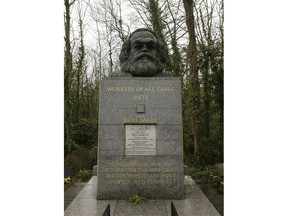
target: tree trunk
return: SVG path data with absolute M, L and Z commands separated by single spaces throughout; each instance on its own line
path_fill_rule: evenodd
M 80 116 L 80 110 L 81 112 L 80 103 L 80 86 L 82 82 L 82 79 L 81 79 L 83 75 L 84 65 L 85 51 L 83 39 L 83 21 L 79 12 L 79 19 L 80 37 L 80 41 L 79 54 L 77 62 L 77 77 L 76 82 L 77 80 L 76 97 L 76 110 L 75 115 L 76 113 L 76 119 L 75 117 L 76 122 L 79 122 Z
M 168 50 L 168 46 L 166 41 L 165 38 L 163 30 L 164 30 L 165 26 L 165 25 L 162 19 L 162 13 L 159 7 L 159 2 L 156 0 L 149 0 L 147 4 L 147 10 L 149 14 L 149 20 L 152 26 L 154 32 L 159 36 L 167 50 Z M 172 72 L 173 68 L 172 67 L 172 63 L 168 52 L 167 51 L 168 58 L 166 59 L 165 70 L 169 72 Z
M 71 47 L 70 38 L 70 9 L 71 5 L 75 2 L 75 0 L 71 3 L 70 4 L 69 0 L 64 0 L 65 8 L 65 46 L 64 77 L 64 129 L 65 137 L 64 135 L 65 142 L 68 146 L 68 153 L 71 149 L 70 137 L 71 125 L 71 105 L 70 100 L 71 80 L 72 72 L 73 68 L 72 59 Z
M 193 0 L 183 0 L 184 7 L 186 15 L 186 23 L 188 30 L 189 37 L 188 56 L 189 61 L 190 65 L 190 81 L 192 89 L 192 123 L 194 131 L 193 133 L 194 135 L 194 155 L 195 155 L 200 151 L 202 144 L 201 124 L 200 101 L 200 89 L 198 72 L 197 59 L 196 37 L 195 32 L 195 22 L 193 12 L 194 7 L 194 3 Z

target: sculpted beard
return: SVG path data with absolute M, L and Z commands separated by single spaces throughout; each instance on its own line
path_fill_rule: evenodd
M 162 64 L 160 60 L 157 58 L 148 53 L 143 53 L 145 54 L 140 54 L 133 58 L 129 58 L 121 64 L 121 69 L 122 67 L 123 72 L 129 73 L 133 76 L 153 76 L 158 73 L 162 72 L 164 68 L 164 64 Z

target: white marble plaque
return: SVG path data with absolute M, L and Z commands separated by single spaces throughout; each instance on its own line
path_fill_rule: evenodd
M 125 125 L 125 155 L 156 155 L 156 125 Z

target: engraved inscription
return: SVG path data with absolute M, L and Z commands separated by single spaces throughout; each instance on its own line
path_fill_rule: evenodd
M 139 86 L 133 87 L 135 86 L 109 86 L 106 88 L 108 92 L 173 92 L 175 91 L 175 87 L 161 86 L 154 87 L 152 86 L 145 87 Z
M 176 184 L 178 175 L 175 168 L 175 162 L 149 162 L 131 161 L 127 162 L 123 161 L 113 161 L 104 163 L 106 167 L 104 170 L 105 181 L 107 185 L 127 185 L 131 183 L 140 185 L 142 184 L 149 185 L 154 184 L 169 185 Z
M 123 122 L 126 123 L 157 123 L 157 118 L 145 118 L 131 117 L 127 117 L 123 119 Z
M 163 86 L 150 86 L 146 87 L 140 86 L 109 86 L 105 89 L 109 92 L 135 92 L 136 94 L 133 94 L 132 97 L 133 100 L 147 100 L 149 99 L 149 95 L 147 95 L 147 93 L 155 92 L 161 92 L 159 93 L 168 92 L 173 92 L 175 91 L 175 87 Z M 138 93 L 146 93 L 146 94 L 137 94 Z
M 148 95 L 133 95 L 132 99 L 133 98 L 135 100 L 148 100 Z
M 154 125 L 126 125 L 125 128 L 125 155 L 156 155 L 156 126 Z

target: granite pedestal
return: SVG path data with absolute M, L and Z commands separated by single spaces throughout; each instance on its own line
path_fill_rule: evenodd
M 126 199 L 136 194 L 145 198 L 182 199 L 184 195 L 183 145 L 181 87 L 179 78 L 154 78 L 150 77 L 148 78 L 107 78 L 102 80 L 100 84 L 99 109 L 99 139 L 97 173 L 97 199 Z

